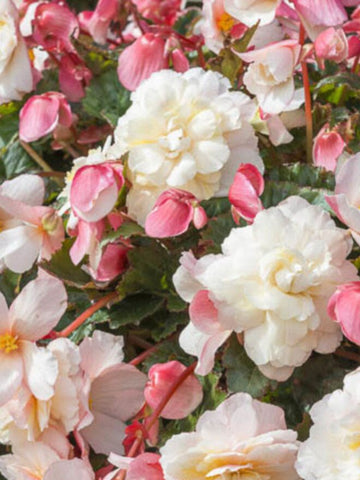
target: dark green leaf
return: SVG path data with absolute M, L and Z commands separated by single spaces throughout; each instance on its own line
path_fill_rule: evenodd
M 138 294 L 136 295 L 132 295 L 125 298 L 120 302 L 114 305 L 109 312 L 110 324 L 110 328 L 115 329 L 127 324 L 134 324 L 138 325 L 142 320 L 155 313 L 161 307 L 164 302 L 164 298 L 152 295 L 144 294 Z

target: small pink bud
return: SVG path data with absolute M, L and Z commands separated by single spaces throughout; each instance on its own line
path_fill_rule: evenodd
M 199 204 L 195 196 L 188 192 L 178 189 L 173 188 L 165 191 L 159 196 L 152 210 L 147 216 L 145 224 L 145 231 L 150 237 L 162 238 L 179 235 L 187 231 L 192 220 L 196 228 L 201 228 L 207 223 L 207 217 L 205 211 Z
M 314 140 L 313 151 L 313 158 L 315 166 L 324 167 L 328 171 L 335 171 L 337 163 L 337 160 L 343 151 L 345 146 L 345 143 L 341 136 L 334 130 L 329 130 L 329 124 L 326 124 L 320 131 Z
M 96 271 L 90 271 L 94 279 L 101 282 L 109 282 L 122 273 L 126 270 L 128 265 L 127 254 L 129 248 L 119 244 L 108 244 L 104 249 L 101 259 L 97 267 Z
M 150 77 L 152 73 L 167 68 L 168 64 L 165 55 L 165 42 L 160 36 L 152 33 L 146 33 L 129 46 L 125 48 L 119 57 L 117 73 L 120 81 L 128 90 L 133 91 L 139 86 L 142 81 Z
M 264 188 L 264 180 L 258 169 L 253 164 L 241 164 L 236 173 L 232 184 L 229 190 L 229 200 L 233 207 L 232 209 L 234 220 L 237 224 L 240 216 L 249 222 L 252 222 L 259 211 L 263 209 L 261 201 L 259 197 L 263 192 Z
M 319 59 L 327 59 L 339 63 L 343 61 L 347 58 L 348 54 L 348 44 L 346 36 L 344 32 L 341 28 L 337 29 L 331 27 L 325 30 L 319 34 L 315 41 L 315 50 L 316 54 Z
M 91 71 L 86 67 L 81 58 L 74 54 L 69 54 L 62 57 L 60 61 L 59 74 L 59 81 L 61 89 L 71 102 L 78 102 L 84 97 L 85 93 L 84 88 L 89 84 L 92 77 Z
M 328 315 L 335 321 L 339 323 L 345 336 L 350 340 L 360 346 L 360 282 L 352 282 L 346 284 L 340 285 L 335 292 L 330 298 L 328 305 Z
M 182 73 L 186 72 L 190 67 L 189 62 L 183 51 L 179 49 L 174 49 L 171 54 L 171 57 L 175 71 Z
M 167 393 L 170 387 L 186 369 L 184 365 L 177 361 L 171 361 L 163 364 L 156 364 L 151 367 L 148 374 L 149 380 L 144 390 L 145 400 L 152 409 L 156 409 Z M 200 383 L 194 374 L 190 374 L 178 388 L 170 399 L 161 413 L 161 417 L 168 419 L 181 419 L 187 416 L 201 403 L 203 396 L 202 388 Z

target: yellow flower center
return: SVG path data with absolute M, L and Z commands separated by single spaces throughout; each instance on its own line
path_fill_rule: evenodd
M 224 32 L 229 32 L 234 25 L 236 20 L 227 13 L 225 12 L 218 18 L 217 22 L 216 22 L 219 29 Z
M 17 343 L 18 339 L 17 337 L 12 335 L 8 333 L 7 333 L 3 335 L 0 335 L 0 350 L 4 350 L 6 352 L 4 353 L 9 353 L 19 348 Z

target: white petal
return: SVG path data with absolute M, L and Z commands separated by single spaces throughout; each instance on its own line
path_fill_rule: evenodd
M 23 376 L 23 367 L 21 355 L 17 351 L 11 352 L 7 354 L 0 351 L 0 406 L 4 405 L 5 403 L 9 401 L 14 394 L 21 383 Z
M 33 206 L 42 205 L 45 193 L 44 181 L 38 175 L 23 174 L 11 180 L 6 181 L 1 184 L 0 190 L 1 194 L 29 205 Z

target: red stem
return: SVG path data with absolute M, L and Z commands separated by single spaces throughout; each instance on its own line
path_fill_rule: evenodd
M 194 372 L 197 362 L 195 362 L 188 367 L 184 371 L 170 386 L 162 400 L 154 411 L 150 418 L 150 420 L 146 427 L 148 431 L 151 429 L 159 417 L 162 411 L 173 395 L 179 387 L 186 379 L 190 375 Z M 135 456 L 143 440 L 141 436 L 138 436 L 134 442 L 127 456 L 131 458 Z M 117 475 L 114 480 L 125 480 L 126 474 L 126 470 L 121 470 Z
M 144 360 L 159 348 L 159 345 L 154 345 L 146 350 L 129 362 L 131 365 L 136 366 L 143 362 Z
M 119 296 L 117 292 L 112 292 L 99 300 L 87 309 L 69 325 L 64 329 L 58 333 L 58 337 L 66 337 L 80 326 L 93 314 L 112 300 Z
M 305 97 L 305 106 L 306 128 L 306 144 L 307 162 L 312 165 L 312 156 L 313 134 L 312 109 L 312 101 L 310 89 L 310 85 L 307 65 L 306 60 L 301 61 L 301 65 L 303 81 Z M 305 30 L 303 25 L 301 23 L 300 27 L 299 38 L 299 42 L 302 46 L 305 40 Z

